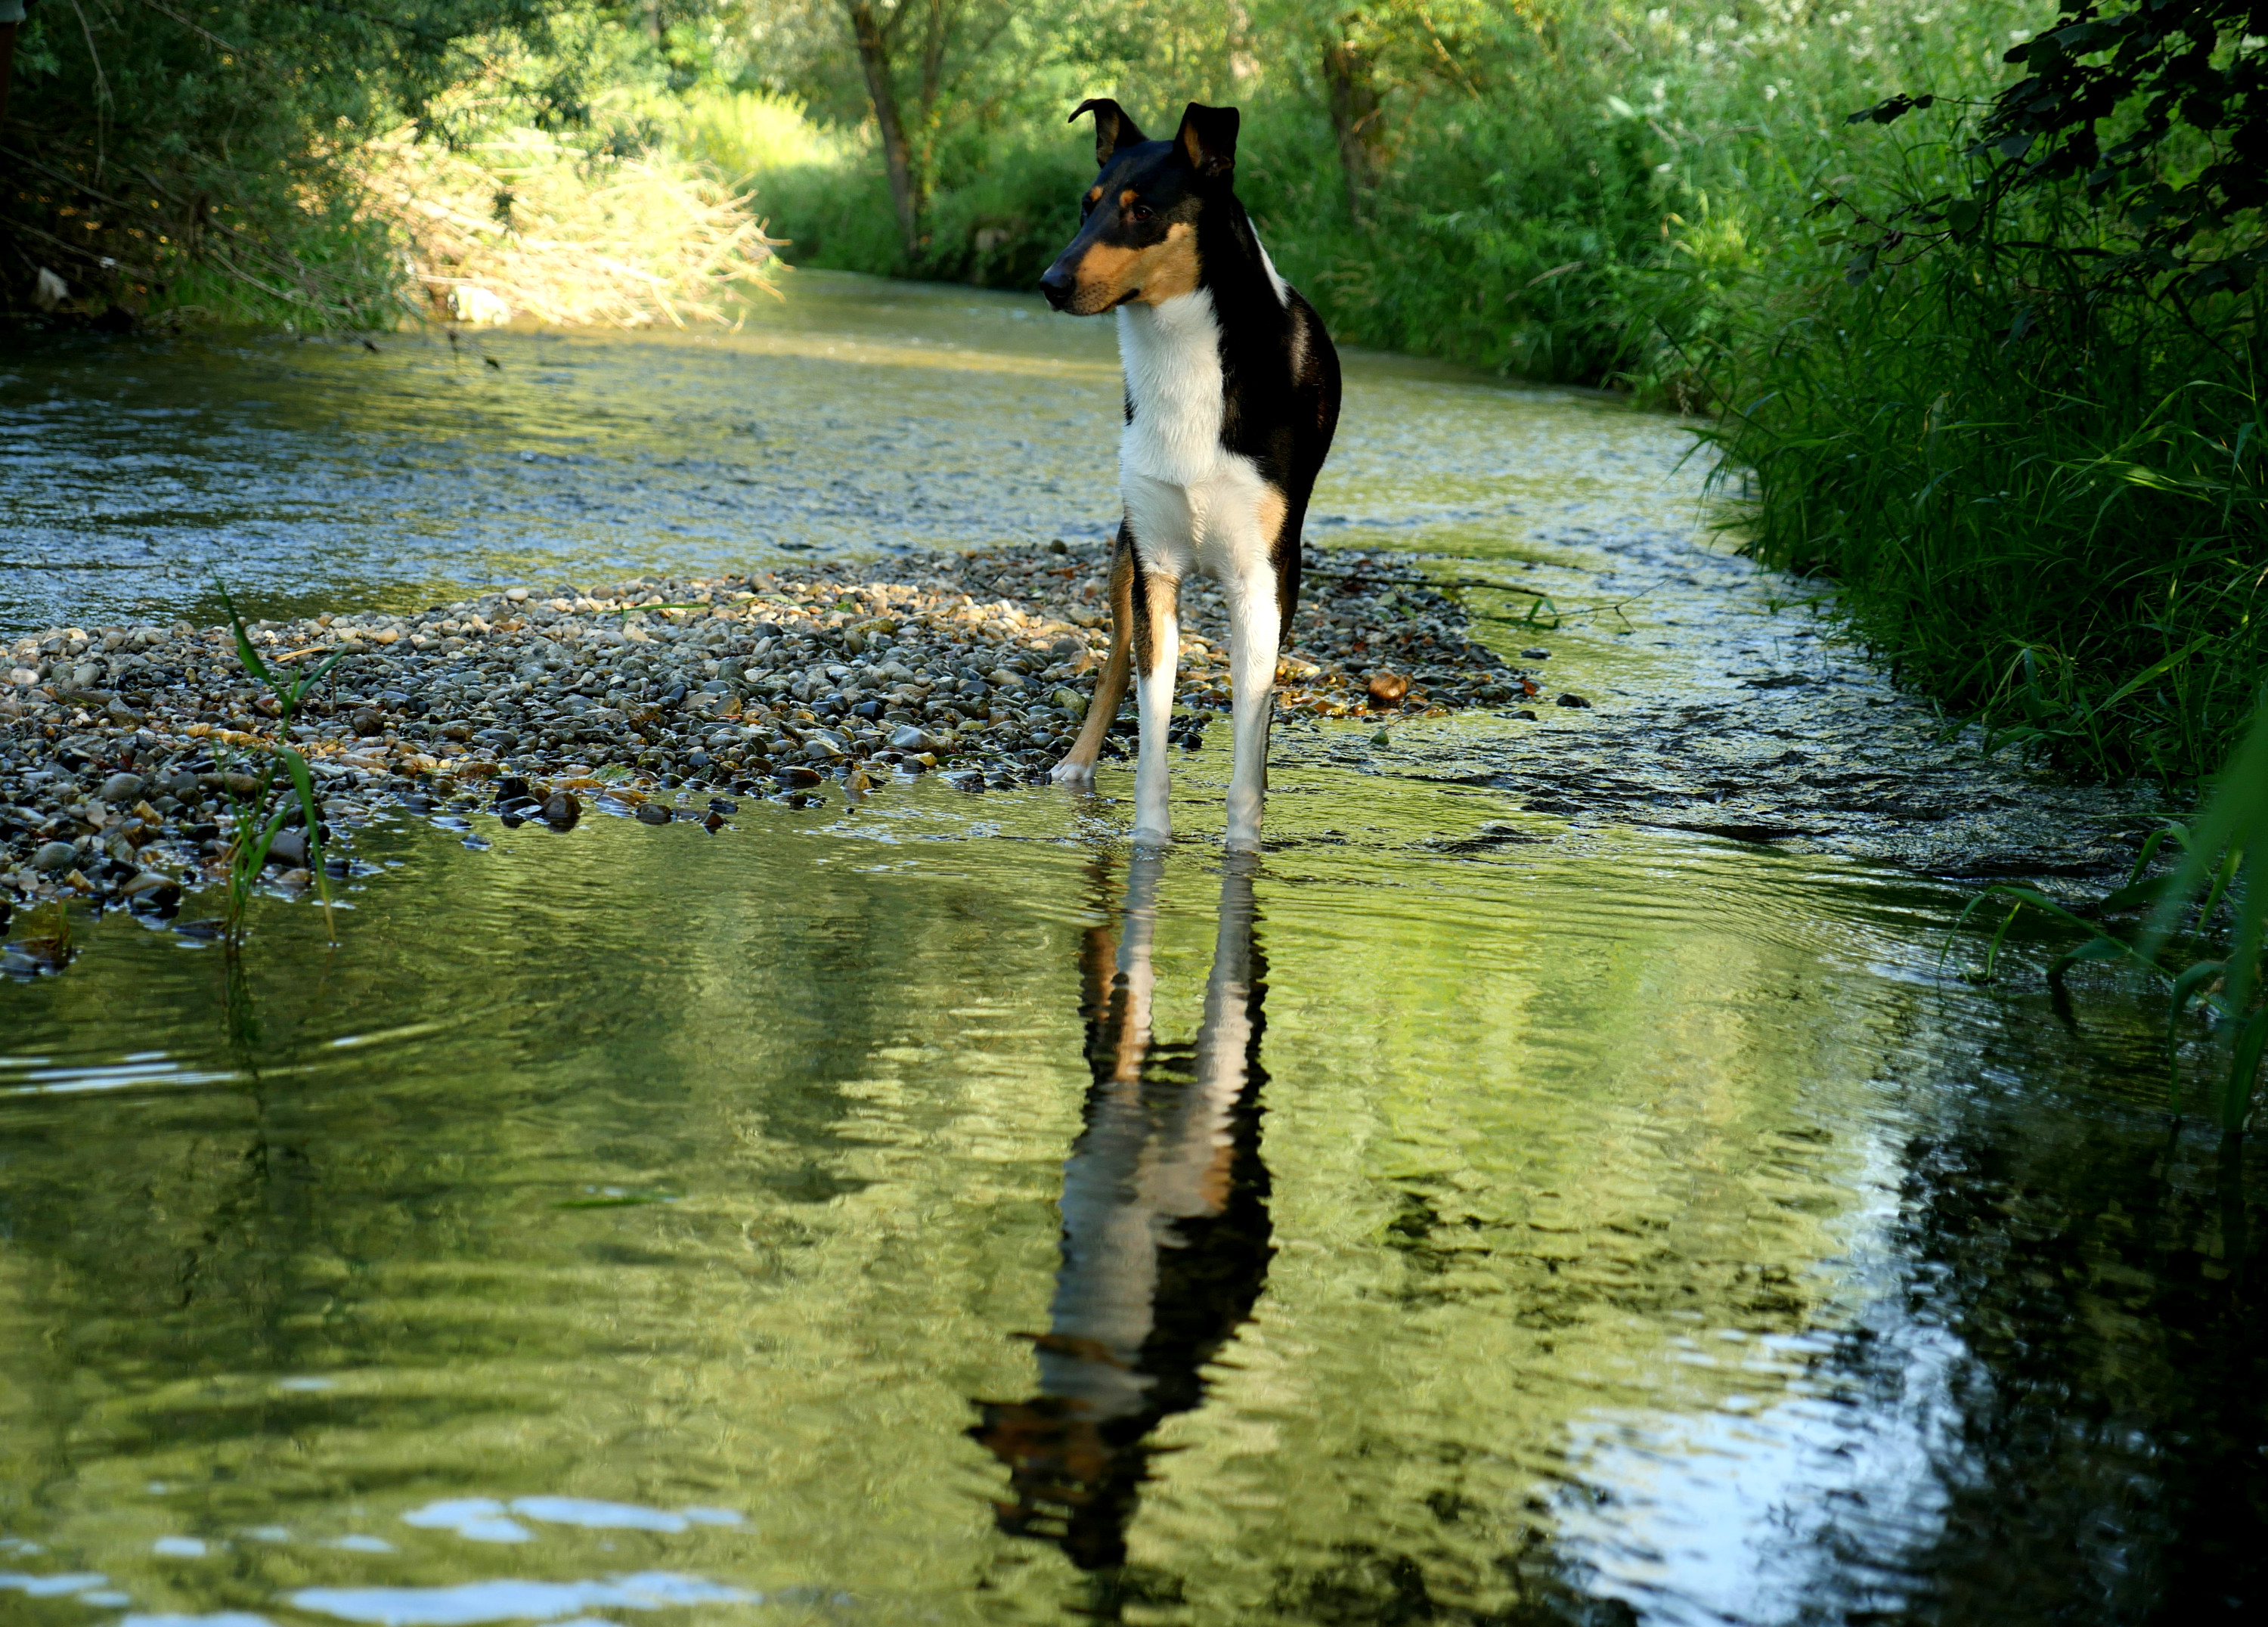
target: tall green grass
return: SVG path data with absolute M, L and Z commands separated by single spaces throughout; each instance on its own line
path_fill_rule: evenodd
M 294 678 L 277 673 L 261 659 L 225 586 L 218 589 L 234 635 L 236 652 L 245 672 L 269 690 L 276 722 L 276 743 L 261 742 L 233 752 L 224 772 L 231 805 L 232 839 L 226 853 L 227 881 L 224 902 L 224 940 L 232 959 L 241 949 L 246 933 L 248 903 L 277 838 L 296 815 L 304 828 L 307 871 L 317 887 L 326 915 L 327 934 L 336 943 L 325 856 L 320 812 L 306 758 L 284 742 L 307 696 L 344 657 L 337 652 Z
M 2135 288 L 2108 291 L 2084 284 L 2080 256 L 2109 227 L 2064 199 L 2045 198 L 1982 232 L 1853 283 L 1837 271 L 1838 247 L 1824 220 L 1781 276 L 1761 290 L 1746 333 L 1715 353 L 1709 378 L 1725 409 L 1710 432 L 1731 467 L 1751 472 L 1756 499 L 1743 515 L 1750 551 L 1771 565 L 1836 579 L 1842 614 L 1907 682 L 1986 725 L 1989 744 L 2025 745 L 2087 773 L 2189 780 L 2218 768 L 2253 712 L 2268 649 L 2268 411 L 2262 399 L 2260 294 L 2182 305 Z M 1940 128 L 1942 144 L 1893 147 L 1910 170 L 1886 195 L 1934 186 L 1958 135 Z

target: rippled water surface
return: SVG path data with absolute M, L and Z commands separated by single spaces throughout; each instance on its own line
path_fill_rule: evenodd
M 1176 786 L 1185 838 L 1160 858 L 1125 851 L 1123 768 L 1086 804 L 1038 787 L 970 796 L 931 781 L 800 810 L 747 799 L 720 833 L 591 816 L 572 832 L 375 823 L 333 950 L 313 908 L 264 902 L 244 961 L 124 916 L 70 918 L 77 959 L 59 976 L 0 985 L 0 1620 L 41 1623 L 933 1623 L 2034 1622 L 2251 1619 L 2267 1509 L 2258 1161 L 2166 1123 L 2158 1019 L 2105 984 L 2051 1003 L 2029 972 L 1987 990 L 1939 976 L 1941 939 L 1968 889 L 1844 856 L 1548 813 L 1443 759 L 1598 755 L 1581 716 L 1431 724 L 1432 753 L 1367 755 L 1361 729 L 1284 732 L 1265 856 L 1248 868 L 1217 854 L 1226 739 L 1189 757 Z M 276 603 L 417 597 L 490 575 L 746 560 L 790 542 L 966 541 L 1101 525 L 1116 384 L 1101 338 L 978 295 L 818 280 L 736 337 L 484 338 L 502 372 L 401 339 L 368 354 L 261 342 L 37 357 L 8 385 L 18 619 L 138 613 L 238 538 Z M 1392 541 L 1552 571 L 1693 525 L 1675 426 L 1405 363 L 1360 361 L 1317 540 Z M 1725 629 L 1598 618 L 1552 634 L 1553 666 L 1602 694 L 1674 694 L 1807 629 L 1764 582 L 1724 597 Z

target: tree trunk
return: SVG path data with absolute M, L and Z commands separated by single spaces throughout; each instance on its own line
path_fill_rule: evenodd
M 1344 175 L 1351 219 L 1359 226 L 1363 224 L 1365 197 L 1375 181 L 1374 144 L 1381 107 L 1367 56 L 1358 48 L 1341 40 L 1327 48 L 1322 56 L 1322 70 L 1329 112 Z
M 959 20 L 954 0 L 926 0 L 924 30 L 922 42 L 917 124 L 917 150 L 914 152 L 916 195 L 918 210 L 925 215 L 929 185 L 934 171 L 939 101 L 943 92 L 943 70 L 946 47 Z
M 909 267 L 919 257 L 921 208 L 909 150 L 891 69 L 889 42 L 869 0 L 845 0 L 845 7 L 880 132 L 893 200 L 900 225 L 904 255 Z

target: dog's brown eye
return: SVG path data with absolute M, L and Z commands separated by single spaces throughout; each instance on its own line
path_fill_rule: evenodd
M 1147 222 L 1152 216 L 1152 210 L 1146 205 L 1138 202 L 1130 206 L 1127 211 L 1129 218 L 1137 223 Z

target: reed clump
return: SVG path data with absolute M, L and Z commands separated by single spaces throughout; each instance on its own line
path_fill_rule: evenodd
M 409 272 L 434 305 L 461 321 L 488 322 L 523 316 L 561 326 L 607 325 L 627 328 L 727 320 L 736 297 L 772 288 L 777 244 L 751 210 L 748 195 L 700 162 L 652 152 L 615 155 L 528 128 L 505 130 L 464 145 L 448 146 L 406 129 L 362 147 L 356 166 L 372 207 L 407 241 Z

